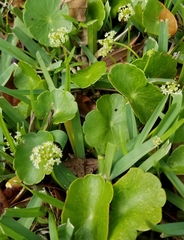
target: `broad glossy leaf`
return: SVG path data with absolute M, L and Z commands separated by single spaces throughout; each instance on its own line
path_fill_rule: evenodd
M 148 83 L 143 71 L 132 64 L 124 64 L 120 63 L 111 68 L 109 75 L 109 79 L 113 86 L 128 99 L 134 111 L 135 115 L 139 118 L 141 122 L 145 124 L 149 118 L 156 107 L 163 97 L 160 91 L 157 87 L 152 84 Z
M 180 146 L 174 150 L 174 151 L 168 159 L 167 162 L 168 166 L 172 169 L 170 170 L 176 174 L 184 174 L 184 145 L 182 145 Z
M 86 16 L 86 20 L 88 21 L 97 19 L 97 30 L 100 30 L 101 26 L 102 28 L 104 17 L 105 19 L 105 13 L 104 6 L 101 0 L 88 0 L 87 3 L 88 1 L 88 6 Z
M 103 61 L 99 62 L 96 62 L 94 63 L 90 66 L 84 69 L 77 71 L 77 73 L 72 75 L 71 76 L 71 81 L 77 85 L 78 87 L 83 88 L 89 87 L 89 86 L 93 84 L 100 79 L 100 77 L 104 74 L 105 74 L 107 68 L 105 62 L 101 62 Z
M 129 137 L 126 119 L 126 105 L 125 107 L 126 102 L 125 98 L 119 94 L 113 94 L 111 95 L 105 95 L 100 98 L 97 102 L 97 109 L 90 112 L 86 117 L 83 128 L 85 136 L 86 142 L 91 146 L 95 148 L 99 154 L 104 154 L 107 143 L 110 142 L 116 145 L 117 149 L 120 149 L 121 145 L 121 137 L 123 136 L 125 143 L 129 138 Z
M 32 132 L 27 134 L 23 137 L 24 143 L 18 145 L 16 149 L 15 157 L 14 162 L 14 168 L 16 171 L 16 173 L 20 180 L 22 180 L 25 184 L 30 185 L 40 182 L 44 177 L 45 175 L 44 170 L 44 166 L 40 166 L 39 170 L 34 166 L 30 159 L 31 153 L 33 148 L 37 146 L 42 144 L 43 142 L 52 141 L 53 141 L 53 136 L 49 132 L 43 131 L 41 131 L 37 133 L 38 134 Z
M 113 185 L 114 191 L 114 197 L 111 204 L 110 219 L 109 240 L 119 239 L 128 240 L 135 240 L 137 237 L 137 231 L 145 231 L 150 229 L 149 222 L 155 225 L 161 221 L 162 215 L 162 211 L 161 207 L 165 204 L 166 200 L 166 196 L 165 192 L 161 187 L 161 183 L 157 177 L 150 173 L 144 173 L 144 171 L 138 168 L 132 168 Z
M 52 92 L 46 91 L 42 93 L 38 96 L 37 100 L 35 103 L 35 110 L 37 117 L 41 119 L 45 116 L 45 114 L 51 111 L 51 108 L 54 112 L 53 117 L 53 123 L 56 124 L 63 123 L 67 121 L 72 119 L 77 111 L 77 103 L 76 103 L 73 95 L 69 92 L 65 91 L 62 89 L 54 89 Z
M 150 51 L 146 52 L 144 56 L 140 59 L 138 59 L 132 62 L 132 64 L 136 65 L 139 68 L 144 71 L 146 76 L 152 78 L 173 78 L 176 76 L 177 68 L 176 70 L 177 65 L 177 61 L 171 56 L 167 54 L 158 52 L 153 50 L 148 50 Z
M 60 0 L 38 0 L 40 1 L 34 0 L 27 0 L 25 6 L 25 11 L 23 17 L 24 21 L 26 25 L 33 37 L 41 43 L 47 46 L 50 46 L 48 35 L 52 30 L 57 30 L 58 28 L 65 27 L 70 31 L 71 31 L 72 27 L 72 23 L 66 20 L 62 15 L 63 14 L 68 14 L 68 8 L 66 4 L 63 5 L 61 11 L 60 8 L 61 4 L 62 4 Z
M 106 182 L 100 175 L 94 175 L 90 174 L 81 179 L 77 179 L 71 184 L 67 194 L 67 196 L 63 210 L 62 215 L 62 222 L 66 223 L 69 218 L 71 223 L 74 227 L 74 233 L 75 239 L 86 240 L 86 239 L 91 240 L 98 239 L 102 240 L 106 240 L 108 235 L 109 213 L 109 205 L 112 199 L 113 195 L 113 190 L 112 186 L 110 182 Z

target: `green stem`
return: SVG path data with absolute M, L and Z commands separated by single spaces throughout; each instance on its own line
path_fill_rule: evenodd
M 128 23 L 128 46 L 130 49 L 130 27 Z M 130 56 L 130 51 L 128 48 L 127 55 L 127 62 L 129 63 L 131 59 Z
M 139 59 L 139 57 L 135 51 L 130 47 L 125 44 L 117 42 L 114 42 L 115 45 L 124 47 L 125 48 L 134 54 L 135 57 Z

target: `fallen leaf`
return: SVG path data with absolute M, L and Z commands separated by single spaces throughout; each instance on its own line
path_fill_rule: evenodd
M 5 208 L 8 208 L 8 203 L 6 197 L 5 197 L 3 192 L 0 188 L 0 217 L 3 213 Z
M 163 10 L 161 12 L 159 18 L 161 22 L 161 20 L 166 21 L 164 20 L 168 19 L 168 27 L 169 35 L 171 36 L 175 35 L 175 34 L 177 31 L 178 27 L 176 19 L 174 15 L 161 3 L 159 3 L 163 6 Z
M 26 0 L 12 0 L 14 1 L 10 0 L 9 0 L 9 4 L 10 4 L 14 7 L 16 7 L 21 8 L 23 5 L 25 1 Z
M 71 158 L 66 161 L 61 162 L 66 166 L 64 167 L 66 167 L 75 175 L 80 178 L 83 178 L 85 175 L 90 174 L 96 171 L 98 167 L 97 168 L 98 161 L 97 163 L 97 159 L 91 158 L 86 159 L 76 158 Z
M 69 0 L 71 1 L 67 1 L 67 3 L 69 10 L 69 15 L 74 18 L 78 21 L 85 22 L 86 20 L 86 15 L 87 1 L 85 0 L 79 0 L 77 1 L 73 0 Z
M 79 93 L 77 93 L 76 98 L 76 102 L 78 103 L 79 113 L 80 111 L 80 116 L 85 117 L 87 114 L 88 113 L 92 110 L 95 110 L 96 109 L 96 105 L 94 101 L 87 96 Z
M 20 101 L 19 99 L 15 98 L 14 97 L 9 95 L 5 93 L 2 93 L 2 96 L 13 106 L 17 106 Z M 5 87 L 9 88 L 10 89 L 16 89 L 15 85 L 14 84 L 14 78 L 12 75 L 6 84 Z

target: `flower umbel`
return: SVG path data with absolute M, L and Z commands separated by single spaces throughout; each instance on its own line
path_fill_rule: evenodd
M 55 32 L 52 28 L 52 32 L 48 34 L 48 37 L 50 41 L 51 46 L 54 47 L 59 47 L 63 44 L 69 39 L 68 34 L 68 29 L 65 27 L 60 27 L 62 28 L 58 28 Z
M 164 95 L 169 94 L 181 94 L 182 90 L 179 88 L 180 86 L 181 85 L 174 82 L 166 82 L 166 84 L 161 86 L 160 88 L 162 92 Z
M 98 40 L 98 42 L 103 46 L 101 47 L 103 48 L 99 49 L 98 54 L 98 56 L 102 56 L 103 57 L 107 56 L 108 53 L 112 52 L 113 49 L 112 48 L 113 42 L 114 44 L 114 39 L 113 39 L 116 33 L 116 32 L 112 30 L 112 31 L 109 32 L 105 34 L 105 39 L 101 40 Z
M 60 148 L 56 146 L 53 142 L 49 141 L 43 143 L 42 144 L 37 146 L 32 149 L 32 153 L 30 157 L 30 159 L 35 167 L 35 168 L 39 169 L 41 165 L 43 166 L 45 174 L 49 174 L 52 172 L 54 164 L 56 163 L 57 165 L 60 163 L 60 159 L 62 156 L 62 152 Z
M 153 140 L 153 144 L 157 147 L 163 142 L 160 137 L 156 136 L 155 136 Z
M 134 10 L 129 2 L 127 5 L 120 6 L 118 10 L 118 20 L 120 21 L 124 20 L 126 23 L 130 17 L 135 14 Z

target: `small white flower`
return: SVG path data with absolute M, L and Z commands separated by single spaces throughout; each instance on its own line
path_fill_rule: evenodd
M 69 39 L 68 34 L 69 32 L 67 28 L 65 27 L 60 27 L 62 28 L 58 28 L 55 32 L 52 28 L 52 32 L 48 34 L 48 37 L 50 41 L 50 45 L 53 47 L 59 47 L 63 44 Z
M 163 142 L 160 137 L 156 136 L 155 136 L 153 140 L 153 145 L 154 143 L 155 147 L 157 147 Z
M 33 148 L 32 151 L 32 155 L 31 153 L 30 159 L 35 167 L 35 168 L 39 169 L 41 164 L 43 163 L 44 165 L 43 164 L 45 174 L 49 174 L 52 172 L 54 164 L 56 163 L 57 165 L 60 163 L 60 159 L 62 156 L 62 152 L 60 148 L 56 146 L 53 142 L 49 141 L 42 143 L 42 145 L 39 145 Z
M 165 84 L 160 87 L 161 91 L 164 95 L 169 94 L 181 94 L 182 92 L 182 90 L 180 88 L 180 84 L 178 84 L 175 82 L 166 82 L 166 84 Z
M 112 52 L 113 48 L 112 48 L 114 41 L 114 39 L 113 39 L 116 33 L 116 32 L 112 30 L 112 31 L 105 33 L 105 39 L 99 40 L 98 41 L 102 46 L 102 48 L 98 50 L 98 56 L 102 56 L 103 57 L 107 56 L 108 53 Z
M 120 21 L 125 20 L 123 21 L 127 22 L 129 18 L 135 14 L 134 10 L 129 2 L 127 5 L 120 6 L 118 10 L 118 20 Z

